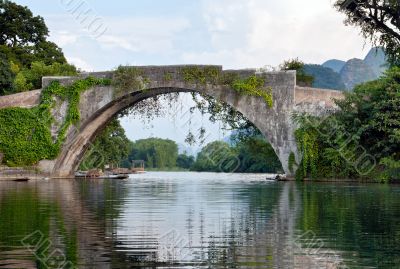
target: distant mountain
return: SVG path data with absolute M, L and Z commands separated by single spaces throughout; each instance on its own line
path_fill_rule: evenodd
M 321 65 L 312 65 L 308 64 L 304 66 L 304 71 L 305 73 L 314 77 L 313 85 L 312 86 L 316 88 L 332 89 L 337 90 L 343 90 L 346 88 L 339 73 L 335 72 L 331 68 L 325 67 Z
M 373 49 L 372 48 L 365 58 L 364 61 L 367 65 L 371 67 L 374 72 L 377 76 L 381 76 L 383 72 L 387 69 L 387 59 L 383 49 L 378 47 L 379 48 Z
M 387 68 L 387 60 L 384 52 L 382 48 L 378 47 L 376 48 L 372 48 L 364 59 L 351 59 L 346 62 L 341 60 L 333 59 L 327 61 L 321 65 L 305 65 L 304 69 L 306 74 L 311 75 L 314 77 L 313 87 L 340 90 L 352 90 L 356 85 L 379 78 Z
M 346 89 L 350 90 L 354 88 L 354 86 L 365 82 L 377 79 L 379 77 L 374 71 L 372 67 L 367 64 L 362 60 L 358 59 L 350 59 L 342 69 L 340 72 L 340 75 L 346 87 Z
M 330 60 L 329 60 L 322 64 L 323 68 L 324 67 L 330 68 L 337 73 L 340 73 L 341 70 L 346 63 L 345 61 L 334 59 Z

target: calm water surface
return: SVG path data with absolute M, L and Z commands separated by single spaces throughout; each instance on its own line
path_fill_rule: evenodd
M 400 268 L 400 186 L 332 184 L 303 184 L 267 182 L 264 175 L 242 174 L 186 173 L 155 173 L 132 175 L 129 180 L 66 180 L 34 181 L 26 183 L 0 182 L 0 268 Z

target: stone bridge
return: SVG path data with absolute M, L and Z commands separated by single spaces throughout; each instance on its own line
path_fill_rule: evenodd
M 80 98 L 79 109 L 81 114 L 80 122 L 68 130 L 65 142 L 57 159 L 53 160 L 42 160 L 38 165 L 42 172 L 53 177 L 72 177 L 81 160 L 90 144 L 107 124 L 120 112 L 147 98 L 162 94 L 174 92 L 198 92 L 212 97 L 231 106 L 241 113 L 259 129 L 271 144 L 280 160 L 286 174 L 291 175 L 288 166 L 289 155 L 293 152 L 299 162 L 301 157 L 298 153 L 294 136 L 295 126 L 292 121 L 293 112 L 306 112 L 316 115 L 328 112 L 335 108 L 332 98 L 343 98 L 342 92 L 338 91 L 300 87 L 296 86 L 296 71 L 268 72 L 258 72 L 254 69 L 238 70 L 222 70 L 222 66 L 147 66 L 143 67 L 136 67 L 140 72 L 141 78 L 145 78 L 144 87 L 130 89 L 116 94 L 115 87 L 111 86 L 95 86 L 82 93 Z M 218 85 L 211 83 L 198 83 L 184 79 L 182 75 L 182 70 L 187 67 L 202 69 L 213 67 L 223 74 L 234 74 L 243 78 L 256 74 L 265 78 L 265 86 L 272 88 L 273 106 L 269 107 L 261 97 L 243 95 L 239 94 L 228 85 Z M 0 108 L 11 107 L 33 107 L 39 104 L 41 95 L 41 90 L 27 92 L 6 96 L 0 98 Z M 63 85 L 68 85 L 79 79 L 90 76 L 100 78 L 113 78 L 114 72 L 83 73 L 78 77 L 43 77 L 43 88 L 47 87 L 51 81 L 57 80 Z M 52 113 L 56 121 L 63 121 L 68 103 L 58 102 Z

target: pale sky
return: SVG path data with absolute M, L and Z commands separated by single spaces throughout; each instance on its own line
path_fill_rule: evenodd
M 306 63 L 320 63 L 333 58 L 345 60 L 352 58 L 363 58 L 371 47 L 359 34 L 359 30 L 343 24 L 344 16 L 333 8 L 333 0 L 162 0 L 116 0 L 112 1 L 76 0 L 15 0 L 19 4 L 26 5 L 37 15 L 43 16 L 50 31 L 50 39 L 62 47 L 67 59 L 81 69 L 88 71 L 110 70 L 120 65 L 218 64 L 228 68 L 249 68 L 278 65 L 287 59 L 298 57 Z M 157 136 L 182 139 L 173 132 L 176 128 L 171 125 L 167 129 L 165 120 L 154 121 L 154 129 L 145 128 L 138 120 L 123 119 L 123 124 L 130 138 L 137 139 L 161 133 L 157 125 L 163 124 L 162 135 Z M 212 136 L 217 139 L 220 134 Z

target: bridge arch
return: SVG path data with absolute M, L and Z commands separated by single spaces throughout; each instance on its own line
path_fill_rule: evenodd
M 70 132 L 69 136 L 73 137 L 65 145 L 55 164 L 53 173 L 60 177 L 69 177 L 77 170 L 90 144 L 94 141 L 97 136 L 109 123 L 113 119 L 121 112 L 129 108 L 146 99 L 165 94 L 172 93 L 185 93 L 192 92 L 201 93 L 201 91 L 197 90 L 182 88 L 153 88 L 142 91 L 128 94 L 108 104 L 103 108 L 94 114 L 83 123 L 81 127 Z M 234 109 L 243 114 L 246 118 L 252 115 L 248 109 L 241 109 L 234 106 Z M 253 118 L 251 121 L 259 130 L 261 125 L 259 119 Z M 268 133 L 262 132 L 269 142 L 273 137 Z M 207 94 L 209 96 L 219 101 L 226 102 L 230 100 L 221 100 L 221 98 Z M 233 107 L 233 103 L 226 103 Z
M 44 161 L 40 163 L 40 168 L 55 177 L 71 177 L 79 165 L 89 145 L 106 125 L 119 113 L 145 99 L 162 94 L 177 92 L 196 92 L 207 95 L 231 106 L 256 126 L 271 144 L 280 160 L 285 173 L 291 175 L 288 166 L 289 155 L 293 152 L 297 157 L 297 149 L 294 137 L 294 127 L 291 120 L 294 104 L 295 72 L 275 72 L 265 73 L 266 85 L 272 88 L 273 106 L 269 107 L 261 97 L 241 95 L 226 85 L 201 84 L 185 81 L 176 78 L 175 74 L 180 72 L 180 67 L 170 66 L 168 67 L 147 67 L 142 70 L 149 81 L 143 89 L 131 89 L 115 96 L 115 89 L 111 86 L 100 86 L 94 87 L 82 93 L 80 104 L 81 119 L 78 128 L 71 127 L 68 132 L 66 141 L 58 158 L 53 161 Z M 102 78 L 112 77 L 112 71 L 102 73 L 92 73 L 86 75 Z M 231 72 L 239 72 L 241 76 L 255 75 L 255 70 L 228 71 Z M 63 84 L 69 84 L 78 78 L 56 78 Z M 174 75 L 174 79 L 167 81 L 161 77 L 166 71 Z M 49 84 L 54 78 L 44 78 L 43 82 L 44 86 Z

